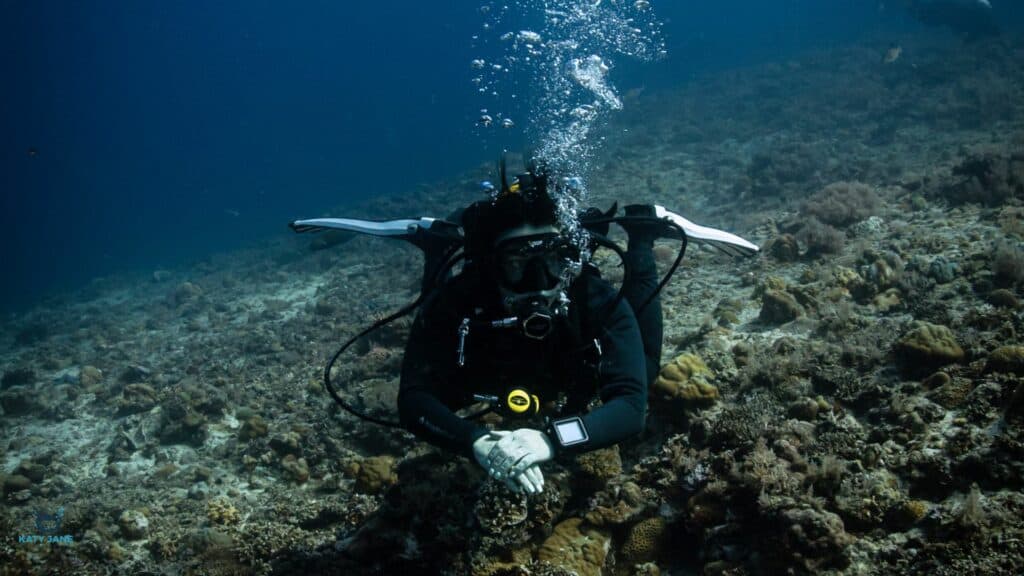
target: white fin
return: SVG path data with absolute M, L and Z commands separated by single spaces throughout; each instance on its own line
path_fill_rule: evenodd
M 436 219 L 432 218 L 406 219 L 400 219 L 385 221 L 376 221 L 340 218 L 320 218 L 318 219 L 298 220 L 291 223 L 291 228 L 297 232 L 320 231 L 329 229 L 342 230 L 377 236 L 398 237 L 406 237 L 414 235 L 418 229 L 429 229 Z
M 752 243 L 734 234 L 713 228 L 698 225 L 658 205 L 654 205 L 656 217 L 668 219 L 681 227 L 685 232 L 688 238 L 697 242 L 707 244 L 733 256 L 750 256 L 759 253 L 759 247 Z

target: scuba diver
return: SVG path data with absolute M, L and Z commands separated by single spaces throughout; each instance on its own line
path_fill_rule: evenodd
M 645 426 L 648 384 L 658 375 L 662 345 L 662 312 L 659 293 L 683 259 L 688 239 L 706 243 L 734 256 L 757 254 L 756 245 L 729 233 L 697 225 L 657 205 L 630 205 L 617 217 L 617 204 L 605 212 L 592 208 L 579 215 L 574 225 L 565 226 L 555 199 L 567 181 L 554 183 L 543 167 L 533 164 L 510 180 L 505 158 L 500 162 L 501 189 L 488 185 L 493 195 L 456 212 L 446 220 L 426 218 L 380 222 L 328 218 L 292 222 L 291 227 L 298 232 L 337 229 L 408 240 L 425 251 L 423 292 L 417 301 L 350 339 L 325 368 L 325 387 L 340 406 L 368 421 L 402 428 L 440 448 L 474 459 L 493 477 L 514 491 L 535 495 L 544 489 L 541 464 L 564 454 L 572 455 L 610 446 L 641 433 Z M 360 412 L 338 394 L 331 381 L 331 365 L 356 338 L 420 306 L 406 344 L 397 403 L 399 422 L 388 421 Z M 623 264 L 623 281 L 619 291 L 603 278 L 588 256 L 600 247 L 616 251 Z M 678 239 L 682 246 L 672 267 L 659 284 L 653 248 L 656 238 Z M 611 222 L 623 228 L 629 237 L 625 252 L 606 236 Z M 490 429 L 477 418 L 493 411 L 501 416 L 499 429 Z M 463 417 L 457 411 L 482 405 L 485 409 Z M 462 261 L 461 271 L 453 273 L 454 264 Z

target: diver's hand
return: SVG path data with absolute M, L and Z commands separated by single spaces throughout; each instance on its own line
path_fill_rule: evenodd
M 518 485 L 526 494 L 534 495 L 543 492 L 544 484 L 544 480 L 539 465 L 532 465 L 517 476 L 513 476 L 508 480 Z
M 482 436 L 475 441 L 472 446 L 474 456 L 478 463 L 493 477 L 495 471 L 490 456 L 497 443 L 503 438 L 512 433 L 509 431 L 490 431 L 489 433 Z
M 535 465 L 527 469 L 521 474 L 517 476 L 509 476 L 504 479 L 505 486 L 511 491 L 518 494 L 525 493 L 531 495 L 539 494 L 543 491 L 544 483 L 543 476 L 539 467 Z
M 500 438 L 488 455 L 488 460 L 491 467 L 490 474 L 497 479 L 514 478 L 519 477 L 530 468 L 549 460 L 554 456 L 554 449 L 551 442 L 544 433 L 537 430 L 525 428 L 513 431 Z
M 473 442 L 473 450 L 474 456 L 478 462 L 488 473 L 492 477 L 496 479 L 502 479 L 497 470 L 493 465 L 489 456 L 497 443 L 503 438 L 511 434 L 511 431 L 492 431 Z M 507 488 L 516 493 L 522 493 L 535 494 L 540 493 L 543 489 L 544 482 L 542 474 L 538 466 L 533 466 L 514 476 L 504 475 L 503 480 Z

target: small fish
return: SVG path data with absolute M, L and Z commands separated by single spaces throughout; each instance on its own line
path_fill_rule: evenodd
M 37 148 L 31 146 L 28 150 L 28 154 L 30 157 L 34 157 L 38 156 L 39 152 Z
M 236 218 L 240 216 L 240 212 L 238 210 L 232 209 L 226 209 L 224 210 L 225 214 L 226 214 Z
M 899 45 L 894 43 L 890 45 L 883 58 L 883 64 L 891 64 L 898 60 L 902 53 L 902 47 Z

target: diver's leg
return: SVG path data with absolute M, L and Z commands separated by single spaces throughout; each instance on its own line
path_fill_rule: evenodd
M 432 289 L 436 284 L 435 279 L 439 271 L 439 267 L 443 264 L 444 247 L 439 243 L 431 243 L 423 247 L 424 257 L 424 264 L 421 282 L 421 293 L 426 293 Z
M 644 348 L 647 368 L 648 384 L 654 381 L 660 369 L 661 355 L 663 343 L 663 313 L 659 295 L 655 295 L 645 307 L 639 309 L 656 290 L 659 280 L 653 249 L 654 241 L 663 227 L 658 224 L 643 222 L 632 223 L 627 221 L 621 224 L 628 234 L 628 244 L 624 263 L 629 269 L 628 281 L 622 286 L 624 297 L 636 314 Z M 626 216 L 646 216 L 646 213 L 640 213 L 631 206 L 626 206 Z M 639 209 L 648 209 L 646 205 Z

